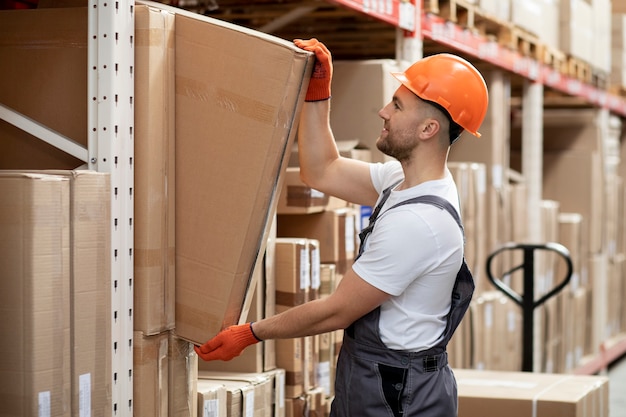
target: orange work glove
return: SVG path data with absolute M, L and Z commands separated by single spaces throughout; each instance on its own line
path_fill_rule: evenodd
M 217 360 L 228 361 L 241 354 L 244 349 L 248 346 L 262 341 L 255 336 L 252 330 L 252 322 L 240 325 L 235 325 L 228 327 L 220 332 L 213 338 L 201 346 L 194 346 L 194 349 L 200 358 L 206 361 Z
M 331 82 L 333 70 L 331 54 L 324 44 L 320 42 L 317 39 L 313 38 L 309 40 L 294 39 L 294 44 L 300 48 L 314 53 L 316 58 L 312 75 L 311 76 L 305 98 L 305 101 L 320 101 L 329 99 L 331 96 Z

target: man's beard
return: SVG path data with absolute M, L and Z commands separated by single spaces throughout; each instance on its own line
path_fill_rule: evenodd
M 402 141 L 394 141 L 394 138 L 389 131 L 385 138 L 379 137 L 376 142 L 377 149 L 386 155 L 396 159 L 401 162 L 408 160 L 410 158 L 415 145 L 406 140 Z M 397 135 L 401 137 L 403 135 Z

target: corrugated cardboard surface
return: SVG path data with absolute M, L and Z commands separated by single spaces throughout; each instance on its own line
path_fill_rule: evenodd
M 75 171 L 55 172 L 70 179 L 71 201 L 71 332 L 72 354 L 72 415 L 87 413 L 94 416 L 105 416 L 111 413 L 111 310 L 110 293 L 111 289 L 110 274 L 111 263 L 110 258 L 110 189 L 109 174 L 90 171 Z
M 557 416 L 580 417 L 608 417 L 608 381 L 607 377 L 557 374 L 543 374 L 527 372 L 506 372 L 457 369 L 455 373 L 459 392 L 459 417 L 499 417 L 505 415 L 509 417 L 552 417 Z
M 168 399 L 169 413 L 168 417 L 184 417 L 195 416 L 194 412 L 198 407 L 198 389 L 197 385 L 198 381 L 197 375 L 198 369 L 198 356 L 196 355 L 192 344 L 177 337 L 174 332 L 168 332 L 169 336 L 168 344 L 169 386 Z
M 263 251 L 277 203 L 277 195 L 287 163 L 286 152 L 292 147 L 297 119 L 312 65 L 312 55 L 286 41 L 196 14 L 153 3 L 144 3 L 175 13 L 176 153 L 176 331 L 179 336 L 196 343 L 203 343 L 227 325 L 237 323 L 244 312 L 244 299 L 251 281 L 252 273 Z
M 169 416 L 169 351 L 169 332 L 164 332 L 159 334 L 146 336 L 136 330 L 133 334 L 133 411 L 135 416 L 144 416 L 165 417 Z
M 0 330 L 0 414 L 10 416 L 37 416 L 43 410 L 54 416 L 71 416 L 70 383 L 70 209 L 70 186 L 67 178 L 60 176 L 33 174 L 7 174 L 0 175 L 0 285 L 0 312 L 2 319 Z
M 173 329 L 175 325 L 175 143 L 174 37 L 175 23 L 173 13 L 163 13 L 157 8 L 138 5 L 135 9 L 135 66 L 136 70 L 135 85 L 135 142 L 134 257 L 135 288 L 134 295 L 134 329 L 147 334 L 154 334 Z
M 199 379 L 197 382 L 198 392 L 198 404 L 197 417 L 227 417 L 227 394 L 226 387 L 221 382 L 208 380 Z
M 259 373 L 239 373 L 219 372 L 199 371 L 198 376 L 199 380 L 207 380 L 221 383 L 226 387 L 227 393 L 227 415 L 230 417 L 272 417 L 273 413 L 274 390 L 273 381 L 273 376 L 269 374 Z

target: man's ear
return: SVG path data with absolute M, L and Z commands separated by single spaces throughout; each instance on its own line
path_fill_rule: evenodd
M 440 131 L 441 127 L 439 121 L 434 118 L 430 118 L 425 120 L 420 133 L 420 139 L 428 139 L 436 135 Z

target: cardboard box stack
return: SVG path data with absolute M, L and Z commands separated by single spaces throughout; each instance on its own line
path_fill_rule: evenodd
M 110 230 L 109 175 L 88 171 L 0 171 L 2 233 L 0 239 L 2 254 L 1 264 L 3 307 L 6 315 L 3 351 L 4 364 L 0 373 L 3 396 L 2 409 L 6 415 L 35 415 L 42 409 L 56 415 L 73 415 L 82 412 L 107 412 L 110 408 L 111 371 L 110 316 Z
M 6 318 L 2 333 L 4 361 L 0 373 L 2 414 L 14 416 L 38 415 L 42 412 L 60 416 L 85 414 L 106 415 L 111 413 L 111 327 L 110 234 L 110 175 L 79 169 L 82 162 L 0 119 L 0 162 L 2 191 L 0 239 L 2 250 L 0 265 L 2 280 L 3 306 Z M 5 40 L 0 47 L 0 102 L 70 138 L 83 145 L 87 143 L 86 78 L 87 8 L 0 11 L 0 37 Z

